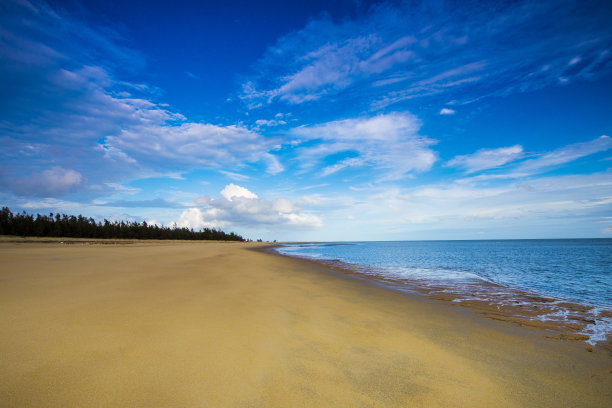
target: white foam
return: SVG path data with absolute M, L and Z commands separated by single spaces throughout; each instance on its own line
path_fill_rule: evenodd
M 473 273 L 447 269 L 421 268 L 395 267 L 386 266 L 376 268 L 376 272 L 383 277 L 397 278 L 402 279 L 411 279 L 446 282 L 451 281 L 455 282 L 460 281 L 485 281 L 487 280 Z
M 599 325 L 597 322 L 590 324 L 585 327 L 581 333 L 589 336 L 589 339 L 585 342 L 594 346 L 599 342 L 604 341 L 612 334 L 611 326 L 612 328 L 612 321 L 609 320 L 606 322 L 599 321 Z
M 605 309 L 598 308 L 594 308 L 591 312 L 595 315 L 594 323 L 589 324 L 583 329 L 581 333 L 589 336 L 589 338 L 586 342 L 592 345 L 594 345 L 599 342 L 604 341 L 608 338 L 612 336 L 612 316 L 600 316 L 600 313 Z

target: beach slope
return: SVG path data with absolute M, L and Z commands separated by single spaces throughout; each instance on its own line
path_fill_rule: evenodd
M 482 318 L 473 311 L 454 307 L 416 295 L 405 295 L 301 261 L 252 250 L 253 244 L 231 243 L 140 242 L 106 245 L 74 242 L 70 244 L 0 242 L 0 407 L 312 407 L 316 406 L 369 407 L 581 407 L 612 407 L 612 360 L 605 350 L 586 351 L 583 343 L 560 341 L 546 337 L 542 331 Z

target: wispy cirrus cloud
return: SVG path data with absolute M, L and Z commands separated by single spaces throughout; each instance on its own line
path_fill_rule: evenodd
M 414 57 L 414 53 L 405 48 L 417 40 L 411 36 L 403 37 L 388 45 L 376 34 L 359 37 L 350 38 L 338 43 L 328 44 L 319 49 L 302 56 L 300 60 L 307 64 L 297 72 L 283 78 L 282 84 L 279 88 L 258 94 L 252 87 L 252 83 L 244 85 L 245 99 L 254 96 L 266 96 L 270 100 L 277 98 L 292 103 L 300 103 L 317 99 L 326 94 L 343 89 L 358 80 L 387 70 Z M 254 93 L 249 96 L 249 89 Z
M 250 176 L 238 173 L 226 171 L 227 170 L 219 170 L 219 172 L 232 180 L 239 181 L 249 180 L 251 178 Z
M 456 156 L 444 165 L 448 167 L 455 167 L 464 169 L 466 174 L 477 172 L 483 170 L 497 168 L 520 158 L 523 153 L 523 148 L 519 145 L 514 145 L 514 146 L 492 149 L 481 149 L 472 154 Z
M 436 160 L 436 154 L 430 147 L 437 142 L 419 134 L 421 123 L 415 116 L 405 112 L 382 115 L 361 117 L 296 128 L 290 134 L 306 143 L 296 148 L 297 158 L 305 170 L 323 167 L 320 176 L 327 176 L 346 168 L 365 167 L 373 168 L 377 172 L 380 179 L 395 179 L 404 177 L 410 173 L 429 170 Z M 350 156 L 333 161 L 336 155 L 346 155 Z
M 516 163 L 504 169 L 504 171 L 490 174 L 483 174 L 465 178 L 459 181 L 463 183 L 490 180 L 517 179 L 539 174 L 562 166 L 582 158 L 612 149 L 612 138 L 603 135 L 590 141 L 566 145 L 549 152 L 540 154 L 532 153 L 530 158 Z M 512 147 L 488 150 L 481 150 L 471 155 L 457 156 L 448 162 L 446 166 L 462 167 L 466 169 L 466 174 L 496 168 L 522 157 L 522 147 L 517 145 Z
M 576 143 L 564 146 L 542 155 L 540 157 L 525 161 L 518 166 L 517 171 L 522 172 L 535 172 L 555 166 L 559 166 L 590 155 L 611 149 L 612 147 L 612 138 L 603 134 L 602 136 L 588 142 Z
M 477 3 L 467 3 L 458 8 L 454 3 L 444 1 L 435 3 L 423 2 L 383 3 L 372 7 L 367 15 L 335 22 L 326 16 L 312 21 L 307 26 L 280 39 L 256 65 L 257 75 L 243 83 L 241 98 L 254 107 L 279 101 L 291 104 L 301 104 L 340 94 L 347 98 L 361 98 L 376 109 L 423 96 L 461 93 L 457 99 L 467 100 L 488 95 L 520 92 L 553 84 L 560 84 L 593 77 L 611 71 L 612 55 L 609 45 L 612 39 L 612 31 L 604 15 L 610 6 L 601 1 L 563 2 L 558 1 L 498 3 L 482 7 Z M 574 25 L 575 15 L 587 20 Z M 351 94 L 352 87 L 360 87 L 360 94 Z M 603 13 L 590 13 L 599 8 Z

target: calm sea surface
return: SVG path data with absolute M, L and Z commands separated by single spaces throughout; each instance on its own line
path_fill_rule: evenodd
M 593 307 L 594 322 L 586 330 L 593 340 L 601 340 L 612 333 L 612 318 L 598 315 L 601 310 L 612 310 L 612 239 L 564 239 L 560 240 L 509 240 L 358 242 L 284 244 L 276 250 L 282 254 L 341 263 L 357 272 L 376 277 L 421 284 L 425 287 L 435 285 L 457 290 L 479 282 L 487 282 L 497 284 L 510 290 L 502 295 L 506 297 L 515 289 L 564 301 L 569 301 Z M 561 315 L 565 312 L 558 309 L 557 314 Z M 480 293 L 481 297 L 488 294 Z

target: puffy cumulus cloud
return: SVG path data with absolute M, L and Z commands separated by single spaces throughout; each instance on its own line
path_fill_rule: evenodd
M 176 225 L 192 228 L 213 227 L 224 227 L 229 226 L 249 228 L 254 227 L 288 227 L 317 228 L 323 225 L 322 220 L 316 215 L 304 213 L 297 204 L 286 198 L 278 198 L 270 200 L 259 197 L 254 193 L 244 187 L 233 184 L 229 184 L 222 190 L 219 198 L 202 197 L 194 201 L 197 206 L 183 211 Z
M 16 194 L 24 196 L 51 197 L 56 197 L 64 195 L 79 187 L 84 180 L 81 174 L 76 171 L 57 166 L 31 175 L 25 178 L 9 179 L 6 183 Z
M 442 108 L 439 113 L 441 115 L 453 115 L 457 112 L 455 110 L 448 108 Z
M 371 166 L 381 170 L 381 179 L 395 179 L 403 177 L 411 172 L 429 170 L 436 160 L 436 153 L 429 147 L 437 142 L 418 134 L 421 124 L 414 115 L 403 112 L 362 118 L 348 119 L 293 129 L 292 135 L 310 143 L 297 148 L 298 158 L 306 169 L 325 164 L 321 176 L 329 175 L 349 167 Z M 333 155 L 343 154 L 354 156 L 329 163 Z
M 483 170 L 495 168 L 502 166 L 505 164 L 518 159 L 522 157 L 523 151 L 522 146 L 518 145 L 494 149 L 481 149 L 472 154 L 456 156 L 445 164 L 445 166 L 463 168 L 467 174 L 477 172 Z
M 612 55 L 609 51 L 612 30 L 605 16 L 611 7 L 603 1 L 561 2 L 552 0 L 536 2 L 524 1 L 495 3 L 483 8 L 476 1 L 459 7 L 452 1 L 416 1 L 383 2 L 354 17 L 335 21 L 326 16 L 310 21 L 303 29 L 295 31 L 278 40 L 258 63 L 256 74 L 243 84 L 241 97 L 252 108 L 279 101 L 296 105 L 330 97 L 337 103 L 338 98 L 364 98 L 376 109 L 410 99 L 436 94 L 453 93 L 461 100 L 469 100 L 477 96 L 520 92 L 603 75 L 610 72 Z
M 258 199 L 257 195 L 245 188 L 231 183 L 224 188 L 221 192 L 221 195 L 226 199 L 230 201 L 235 197 L 242 197 L 252 199 Z

